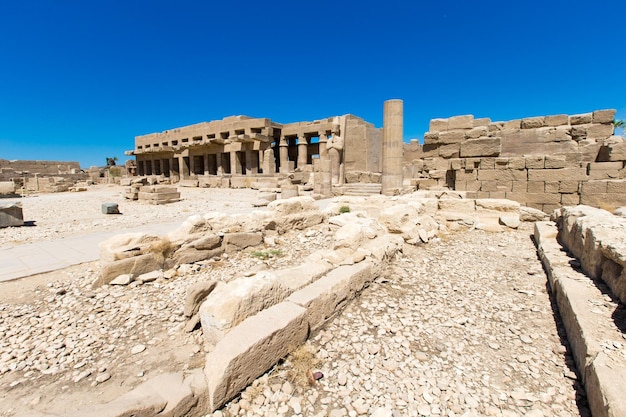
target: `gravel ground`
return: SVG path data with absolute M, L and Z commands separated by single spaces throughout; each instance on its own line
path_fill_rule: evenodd
M 519 230 L 492 234 L 479 231 L 457 232 L 418 247 L 409 247 L 386 268 L 384 274 L 301 348 L 261 378 L 214 416 L 469 416 L 589 416 L 563 333 L 546 290 L 546 280 L 530 237 L 531 225 L 526 224 Z M 321 225 L 308 231 L 293 231 L 275 238 L 283 256 L 261 260 L 246 251 L 181 269 L 176 277 L 128 287 L 107 286 L 94 290 L 90 286 L 100 270 L 96 262 L 14 282 L 0 283 L 0 416 L 28 415 L 27 409 L 58 412 L 112 399 L 162 372 L 202 366 L 207 349 L 199 329 L 187 334 L 182 309 L 187 289 L 196 282 L 212 279 L 227 281 L 259 268 L 279 268 L 299 263 L 309 253 L 332 244 L 333 226 Z M 94 231 L 123 229 L 149 223 L 175 221 L 206 211 L 243 212 L 250 210 L 258 192 L 249 190 L 181 189 L 184 200 L 175 204 L 152 206 L 123 200 L 121 188 L 104 186 L 82 193 L 51 194 L 22 199 L 26 220 L 36 220 L 37 227 L 0 229 L 0 247 Z M 100 214 L 100 202 L 118 201 L 123 216 L 107 216 Z M 307 372 L 318 370 L 323 377 L 311 385 Z
M 574 364 L 546 289 L 547 280 L 530 238 L 531 226 L 526 224 L 521 230 L 493 234 L 477 231 L 454 234 L 447 239 L 414 249 L 395 260 L 378 280 L 366 290 L 301 349 L 267 374 L 257 380 L 241 396 L 213 415 L 272 416 L 362 416 L 589 416 L 586 399 L 574 370 Z M 302 372 L 317 368 L 324 376 L 311 386 Z

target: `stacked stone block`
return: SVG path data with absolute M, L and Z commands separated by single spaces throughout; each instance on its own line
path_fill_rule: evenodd
M 614 110 L 600 110 L 583 114 L 533 117 L 505 122 L 492 122 L 488 119 L 476 119 L 470 115 L 452 117 L 448 119 L 433 119 L 430 124 L 430 131 L 426 133 L 420 159 L 405 160 L 404 173 L 412 178 L 411 185 L 420 188 L 438 187 L 445 186 L 468 193 L 468 197 L 481 198 L 507 198 L 528 206 L 548 212 L 563 205 L 583 204 L 617 206 L 626 204 L 622 187 L 625 178 L 626 140 L 613 136 Z M 416 157 L 415 145 L 411 144 L 410 157 Z
M 176 187 L 158 186 L 142 186 L 139 190 L 137 197 L 138 197 L 138 200 L 147 202 L 147 203 L 156 205 L 165 204 L 173 202 L 176 202 L 180 200 L 180 194 Z

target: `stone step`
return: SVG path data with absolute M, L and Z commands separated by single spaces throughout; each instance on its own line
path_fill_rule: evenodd
M 382 184 L 372 183 L 349 183 L 342 186 L 343 195 L 354 196 L 365 196 L 377 194 L 381 193 Z

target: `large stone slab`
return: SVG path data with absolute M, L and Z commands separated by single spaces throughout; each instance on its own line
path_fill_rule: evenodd
M 626 359 L 616 351 L 606 350 L 602 345 L 608 340 L 619 340 L 622 332 L 612 316 L 612 309 L 589 308 L 592 306 L 604 305 L 606 301 L 603 289 L 599 287 L 584 274 L 571 268 L 572 257 L 565 252 L 557 241 L 557 228 L 554 222 L 536 222 L 534 236 L 540 257 L 547 273 L 551 290 L 555 296 L 558 307 L 579 373 L 582 377 L 592 415 L 604 417 L 626 416 L 626 399 L 623 394 L 623 388 L 626 384 Z
M 305 308 L 288 302 L 283 302 L 267 309 L 247 319 L 235 328 L 215 346 L 214 350 L 207 355 L 206 359 L 205 374 L 208 386 L 209 406 L 211 412 L 220 408 L 228 401 L 233 398 L 256 378 L 261 375 L 291 351 L 306 341 L 309 331 Z
M 460 157 L 464 158 L 471 157 L 478 157 L 482 156 L 486 157 L 493 156 L 499 156 L 501 151 L 501 140 L 498 138 L 480 138 L 478 139 L 470 139 L 461 144 L 460 151 Z
M 120 275 L 126 274 L 139 275 L 161 269 L 163 268 L 164 262 L 163 255 L 151 253 L 146 253 L 141 255 L 106 263 L 102 267 L 101 275 L 93 284 L 94 288 L 106 284 L 107 284 Z
M 286 301 L 290 301 L 307 309 L 307 319 L 311 330 L 318 330 L 331 317 L 345 306 L 360 291 L 373 280 L 372 264 L 366 261 L 354 265 L 338 267 L 323 277 L 289 296 Z
M 281 270 L 260 272 L 253 276 L 239 278 L 226 283 L 220 283 L 206 299 L 202 304 L 199 311 L 204 337 L 211 343 L 216 344 L 234 327 L 247 318 L 254 315 L 263 310 L 281 302 L 294 291 L 299 289 L 322 276 L 332 267 L 328 264 L 323 262 L 317 263 L 305 263 L 298 266 Z

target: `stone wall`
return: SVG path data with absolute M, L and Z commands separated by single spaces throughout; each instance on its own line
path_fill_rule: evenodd
M 19 176 L 31 174 L 49 175 L 70 174 L 78 173 L 81 169 L 78 162 L 52 161 L 11 160 L 0 159 L 0 173 L 5 174 Z
M 625 182 L 626 140 L 613 136 L 614 110 L 601 110 L 585 114 L 532 117 L 504 122 L 492 122 L 488 119 L 475 119 L 472 115 L 458 116 L 447 119 L 433 119 L 430 124 L 430 131 L 425 134 L 422 148 L 414 142 L 405 145 L 404 174 L 410 185 L 425 188 L 446 186 L 458 191 L 466 191 L 472 198 L 505 198 L 548 212 L 563 205 L 585 204 L 610 207 L 626 205 Z

